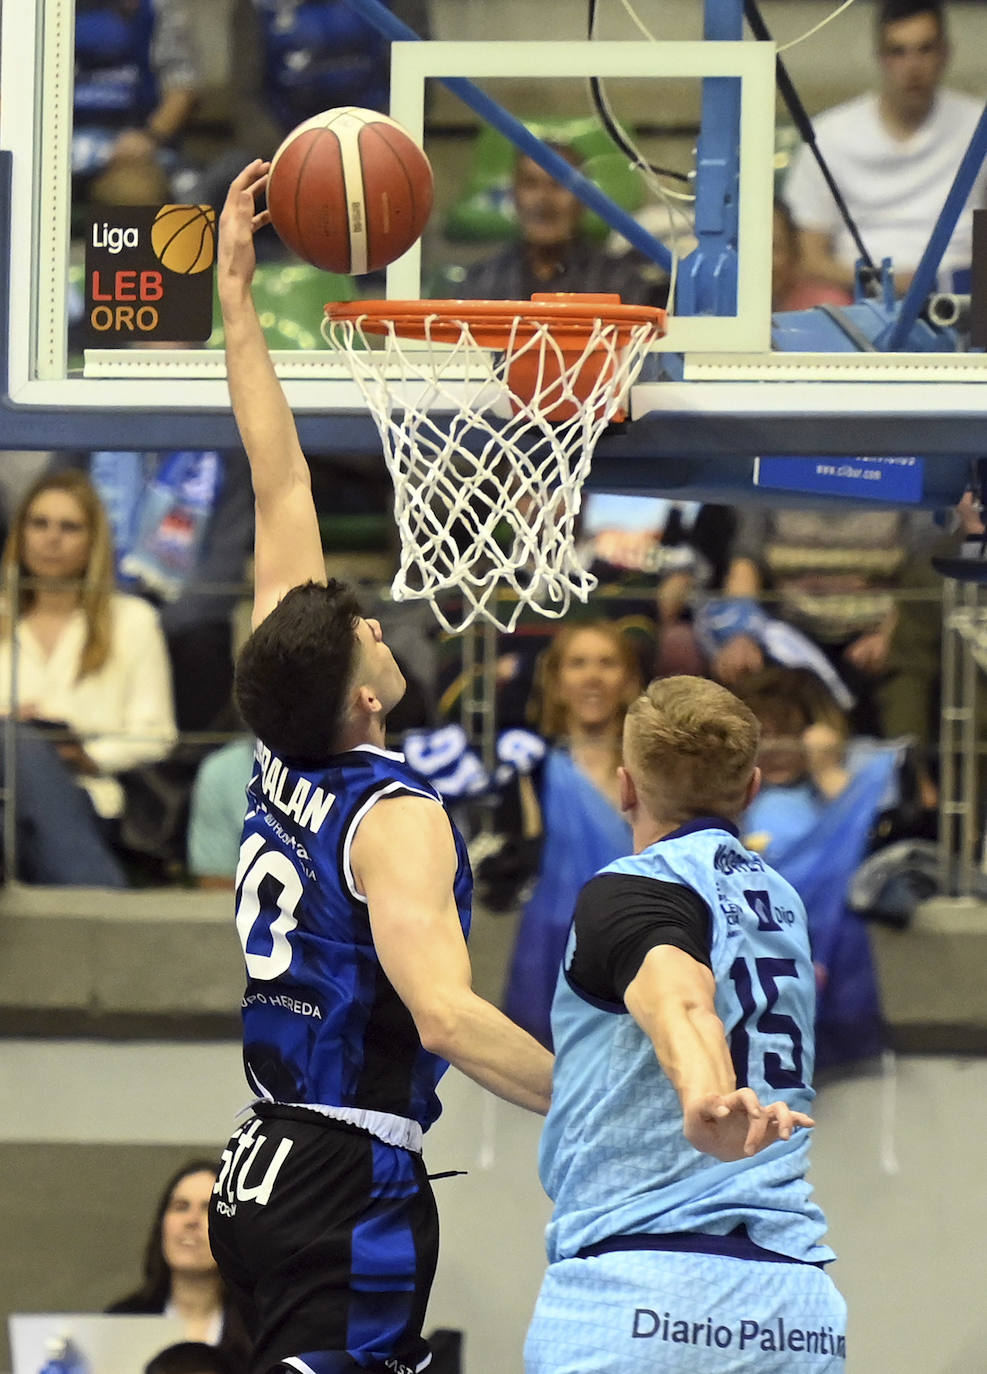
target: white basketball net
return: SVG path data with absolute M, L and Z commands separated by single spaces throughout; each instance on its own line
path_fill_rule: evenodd
M 394 600 L 427 599 L 440 623 L 449 631 L 461 631 L 480 617 L 509 632 L 527 605 L 550 619 L 565 615 L 573 595 L 584 603 L 597 582 L 580 563 L 573 541 L 582 488 L 598 437 L 618 413 L 656 331 L 651 323 L 618 326 L 601 319 L 590 324 L 580 353 L 563 353 L 549 325 L 515 320 L 506 350 L 495 353 L 477 344 L 469 322 L 427 316 L 423 322 L 424 343 L 400 338 L 393 322 L 362 317 L 324 320 L 323 335 L 342 354 L 377 424 L 394 490 L 402 559 L 391 588 Z M 509 382 L 509 371 L 517 382 L 518 359 L 534 372 L 531 398 L 521 397 Z

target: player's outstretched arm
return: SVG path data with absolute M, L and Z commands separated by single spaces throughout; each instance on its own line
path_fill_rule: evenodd
M 806 1114 L 791 1111 L 783 1101 L 764 1106 L 750 1087 L 738 1089 L 723 1026 L 715 1010 L 715 983 L 711 970 L 681 950 L 667 944 L 650 950 L 625 993 L 625 1006 L 651 1040 L 660 1063 L 678 1093 L 683 1112 L 683 1133 L 695 1148 L 727 1162 L 752 1155 L 779 1139 L 788 1139 L 795 1128 L 815 1124 Z
M 217 277 L 226 341 L 227 380 L 234 413 L 249 462 L 255 498 L 255 586 L 253 623 L 258 625 L 290 588 L 306 581 L 326 582 L 326 573 L 308 466 L 300 446 L 295 423 L 273 366 L 252 297 L 252 284 L 256 263 L 253 234 L 270 220 L 266 210 L 257 210 L 258 199 L 266 187 L 269 164 L 256 159 L 232 181 L 220 219 Z
M 361 823 L 350 853 L 354 876 L 368 903 L 374 943 L 385 973 L 413 1017 L 424 1048 L 444 1058 L 497 1096 L 544 1115 L 551 1102 L 552 1055 L 472 989 L 470 963 L 452 893 L 457 857 L 448 817 L 438 804 L 423 797 L 401 797 L 377 803 Z

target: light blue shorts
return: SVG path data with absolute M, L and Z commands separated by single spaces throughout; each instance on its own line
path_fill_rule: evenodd
M 551 1265 L 545 1275 L 525 1345 L 525 1374 L 747 1374 L 843 1374 L 846 1350 L 846 1302 L 824 1270 L 811 1265 L 768 1262 L 715 1255 L 656 1251 L 621 1251 L 583 1259 L 567 1259 Z

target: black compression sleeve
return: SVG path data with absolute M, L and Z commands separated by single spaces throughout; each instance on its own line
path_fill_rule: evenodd
M 592 996 L 608 1002 L 620 1002 L 649 950 L 664 943 L 680 949 L 710 967 L 711 916 L 707 904 L 691 887 L 637 875 L 605 873 L 594 876 L 582 889 L 574 912 L 575 950 L 567 973 L 572 983 Z

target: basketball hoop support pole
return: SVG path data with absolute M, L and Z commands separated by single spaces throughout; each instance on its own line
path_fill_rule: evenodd
M 474 83 L 466 78 L 445 76 L 438 79 L 466 105 L 505 136 L 520 152 L 529 157 L 557 181 L 568 189 L 633 246 L 666 271 L 671 271 L 672 257 L 668 248 L 652 235 L 635 219 L 612 201 L 592 182 L 529 130 L 524 125 Z M 393 41 L 423 41 L 420 36 L 377 0 L 346 0 L 370 25 Z
M 925 250 L 899 308 L 897 320 L 876 342 L 882 351 L 895 352 L 904 348 L 910 331 L 934 289 L 939 266 L 987 153 L 987 105 L 979 119 Z
M 674 310 L 681 315 L 708 313 L 730 315 L 737 311 L 738 257 L 740 80 L 729 77 L 707 77 L 702 80 L 702 114 L 696 154 L 695 205 L 695 230 L 697 246 L 680 267 Z M 743 0 L 706 0 L 704 7 L 704 39 L 711 41 L 737 41 L 743 38 Z

